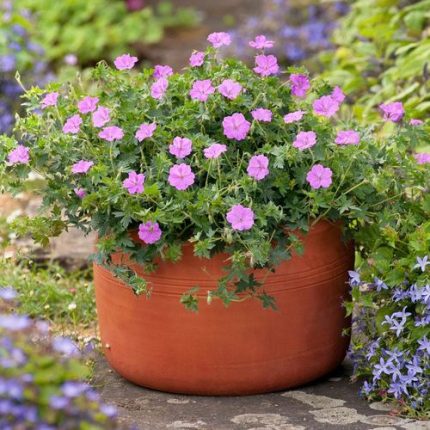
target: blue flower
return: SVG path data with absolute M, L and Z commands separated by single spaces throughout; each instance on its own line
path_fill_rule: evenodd
M 424 337 L 418 340 L 419 348 L 418 346 L 418 351 L 422 351 L 428 354 L 430 354 L 430 342 L 427 337 L 428 336 L 424 336 Z
M 376 290 L 379 292 L 383 290 L 387 290 L 388 288 L 388 286 L 380 279 L 376 277 L 374 279 L 374 285 L 376 286 Z
M 4 300 L 9 301 L 14 300 L 17 296 L 18 295 L 16 291 L 16 290 L 9 286 L 1 288 L 0 289 L 0 298 Z
M 348 274 L 350 278 L 349 282 L 351 286 L 357 286 L 361 284 L 360 274 L 358 272 L 354 271 L 348 271 Z
M 69 382 L 65 382 L 62 386 L 62 391 L 64 395 L 64 396 L 72 398 L 77 397 L 83 394 L 90 389 L 89 385 L 85 383 L 77 381 L 67 381 Z
M 23 330 L 31 326 L 31 320 L 28 316 L 24 316 L 15 314 L 0 314 L 0 328 L 4 328 L 13 331 L 18 331 Z
M 55 337 L 52 342 L 53 349 L 57 352 L 58 352 L 66 356 L 76 356 L 80 353 L 78 348 L 74 342 L 67 338 L 63 337 Z
M 373 370 L 374 382 L 379 379 L 380 379 L 381 375 L 382 374 L 384 373 L 388 375 L 392 374 L 391 369 L 391 364 L 392 364 L 391 360 L 389 360 L 385 361 L 385 359 L 381 357 L 379 363 L 374 366 Z
M 404 394 L 408 396 L 409 394 L 407 388 L 405 384 L 399 381 L 395 382 L 393 382 L 390 386 L 388 390 L 388 393 L 393 394 L 396 399 L 398 399 Z
M 427 255 L 422 258 L 418 257 L 417 258 L 417 263 L 414 267 L 414 269 L 420 269 L 423 273 L 426 269 L 426 265 L 430 265 L 430 261 L 428 261 L 428 257 Z
M 49 402 L 50 407 L 57 410 L 61 410 L 66 408 L 69 404 L 70 400 L 66 397 L 60 396 L 58 396 L 55 395 L 50 397 Z

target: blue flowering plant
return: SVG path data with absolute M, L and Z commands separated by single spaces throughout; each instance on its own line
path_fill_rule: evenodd
M 83 363 L 80 351 L 70 339 L 62 337 L 53 337 L 49 332 L 49 326 L 46 322 L 34 320 L 25 315 L 15 313 L 17 308 L 17 293 L 12 287 L 0 287 L 0 428 L 4 430 L 11 429 L 28 429 L 43 430 L 66 429 L 119 429 L 116 409 L 112 406 L 101 402 L 98 393 L 83 380 L 89 373 L 88 367 Z
M 397 134 L 381 140 L 368 129 L 359 127 L 353 120 L 343 121 L 336 116 L 345 97 L 340 87 L 332 88 L 319 78 L 311 79 L 303 69 L 289 69 L 284 80 L 276 56 L 265 51 L 274 43 L 262 34 L 250 42 L 256 52 L 253 69 L 234 59 L 220 60 L 219 51 L 232 42 L 229 33 L 213 33 L 207 38 L 211 45 L 205 52 L 192 52 L 189 67 L 177 74 L 166 64 L 136 74 L 137 57 L 127 54 L 117 57 L 111 66 L 101 62 L 93 71 L 94 91 L 90 94 L 78 87 L 55 84 L 44 90 L 35 88 L 26 93 L 29 115 L 19 120 L 14 138 L 2 138 L 0 148 L 0 173 L 4 187 L 14 192 L 22 190 L 22 181 L 33 170 L 44 178 L 38 191 L 43 196 L 45 214 L 15 225 L 19 232 L 29 232 L 43 243 L 72 224 L 86 232 L 97 231 L 99 238 L 95 259 L 132 287 L 136 293 L 148 293 L 151 287 L 129 268 L 113 264 L 110 255 L 120 249 L 149 271 L 156 269 L 156 259 L 180 261 L 183 244 L 192 242 L 196 256 L 206 259 L 223 250 L 231 255 L 229 271 L 210 295 L 228 304 L 243 294 L 260 299 L 266 307 L 275 305 L 250 273 L 251 268 L 274 270 L 280 262 L 290 258 L 292 248 L 301 248 L 296 234 L 285 235 L 285 229 L 308 231 L 310 226 L 322 218 L 343 223 L 347 234 L 355 236 L 369 255 L 378 244 L 357 235 L 366 227 L 373 225 L 381 214 L 387 213 L 394 218 L 398 210 L 413 205 L 419 214 L 425 210 L 426 188 L 429 182 L 428 162 L 414 154 L 414 147 L 427 138 L 423 126 L 408 124 L 407 113 L 396 107 L 383 112 L 382 120 L 396 122 Z M 192 309 L 196 308 L 197 298 L 190 293 L 182 301 Z M 140 241 L 131 239 L 130 231 L 135 231 Z
M 0 1 L 0 133 L 6 133 L 11 131 L 13 125 L 15 113 L 18 109 L 20 105 L 20 97 L 24 90 L 16 78 L 16 73 L 19 73 L 24 84 L 30 86 L 33 84 L 43 85 L 47 76 L 47 65 L 43 57 L 43 49 L 32 40 L 28 31 L 31 27 L 30 21 L 28 15 L 23 11 L 19 11 L 14 8 L 12 2 L 8 1 Z

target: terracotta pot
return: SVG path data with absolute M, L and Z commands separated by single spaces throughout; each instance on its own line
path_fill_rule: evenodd
M 342 330 L 350 324 L 341 305 L 347 294 L 347 271 L 353 267 L 354 253 L 352 244 L 344 244 L 339 226 L 323 221 L 315 225 L 304 240 L 304 256 L 296 256 L 280 265 L 275 273 L 268 276 L 265 283 L 265 291 L 276 298 L 278 311 L 264 310 L 258 300 L 248 300 L 226 307 L 217 300 L 207 306 L 205 298 L 207 290 L 215 288 L 218 278 L 226 273 L 222 271 L 227 255 L 220 254 L 209 260 L 193 257 L 192 246 L 185 246 L 182 260 L 178 263 L 162 262 L 156 272 L 150 275 L 144 275 L 153 288 L 152 297 L 135 296 L 131 290 L 112 276 L 110 272 L 96 265 L 94 269 L 97 307 L 102 341 L 108 362 L 123 377 L 139 385 L 168 392 L 211 395 L 233 395 L 269 392 L 301 385 L 324 375 L 336 368 L 343 361 L 350 339 L 342 336 Z M 179 301 L 181 294 L 197 284 L 201 287 L 202 297 L 198 314 L 187 311 Z M 141 266 L 130 264 L 139 275 L 145 274 Z

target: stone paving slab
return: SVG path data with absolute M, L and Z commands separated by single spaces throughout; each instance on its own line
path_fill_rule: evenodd
M 104 358 L 100 356 L 96 360 L 94 384 L 99 390 L 104 401 L 117 405 L 122 423 L 129 425 L 133 424 L 140 430 L 157 430 L 168 429 L 185 430 L 189 429 L 208 430 L 332 430 L 336 429 L 365 430 L 377 429 L 382 430 L 430 430 L 430 422 L 419 422 L 400 418 L 390 415 L 388 406 L 377 402 L 369 404 L 358 396 L 359 384 L 350 383 L 349 378 L 351 368 L 346 362 L 332 374 L 313 384 L 289 391 L 260 395 L 237 397 L 217 397 L 191 396 L 165 393 L 139 387 L 126 381 L 110 369 Z

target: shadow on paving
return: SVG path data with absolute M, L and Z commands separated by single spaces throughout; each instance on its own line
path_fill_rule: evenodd
M 100 392 L 103 400 L 117 406 L 122 422 L 129 425 L 134 424 L 139 430 L 152 430 L 171 429 L 184 430 L 188 429 L 215 430 L 308 430 L 333 429 L 367 430 L 371 429 L 388 430 L 430 430 L 430 422 L 417 422 L 389 415 L 389 407 L 380 403 L 369 404 L 358 396 L 359 384 L 349 382 L 350 367 L 347 362 L 329 376 L 310 385 L 293 390 L 268 394 L 238 397 L 217 397 L 191 396 L 165 393 L 139 387 L 128 382 L 111 370 L 103 357 L 99 356 L 96 361 L 94 383 Z

